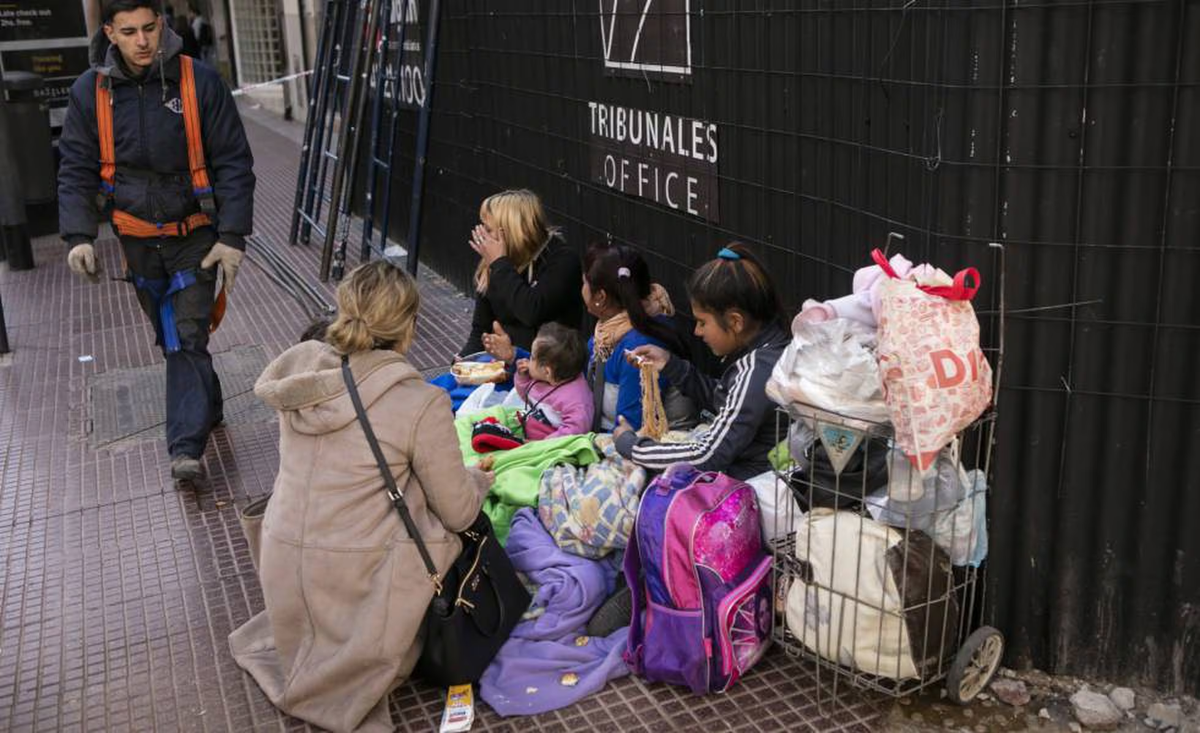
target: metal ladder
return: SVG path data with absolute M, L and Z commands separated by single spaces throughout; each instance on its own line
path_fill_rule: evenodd
M 359 159 L 358 146 L 366 107 L 368 79 L 378 47 L 377 38 L 381 23 L 387 24 L 390 16 L 390 0 L 362 0 L 361 7 L 367 20 L 365 34 L 360 36 L 351 72 L 343 122 L 338 138 L 338 151 L 335 159 L 330 200 L 329 221 L 326 227 L 319 272 L 320 279 L 326 282 L 331 275 L 339 281 L 345 269 L 345 255 L 349 237 L 354 183 L 356 179 Z M 381 18 L 384 5 L 388 7 L 389 15 Z
M 330 146 L 335 139 L 335 128 L 340 127 L 345 115 L 345 102 L 351 77 L 347 67 L 356 52 L 355 47 L 362 34 L 356 31 L 363 0 L 327 0 L 319 39 L 314 73 L 311 79 L 309 93 L 310 105 L 305 125 L 289 238 L 289 244 L 309 244 L 313 229 L 324 239 L 326 228 L 321 222 L 322 207 L 329 200 L 326 196 L 326 183 L 331 159 L 336 162 L 337 156 Z
M 360 260 L 366 262 L 373 252 L 382 256 L 388 241 L 396 141 L 402 109 L 400 81 L 403 64 L 407 5 L 399 23 L 390 23 L 393 6 L 408 0 L 327 0 L 317 52 L 316 71 L 309 85 L 311 103 L 305 127 L 288 243 L 309 244 L 314 230 L 323 242 L 319 271 L 320 281 L 340 280 L 345 271 L 354 201 L 353 196 L 363 154 L 370 155 L 363 183 L 364 205 Z M 440 1 L 430 0 L 424 66 L 425 97 L 419 109 L 407 245 L 407 268 L 416 274 L 425 165 L 429 138 Z M 375 83 L 368 150 L 361 145 L 371 79 Z M 393 61 L 389 52 L 393 46 L 399 50 Z
M 370 147 L 370 162 L 367 175 L 363 217 L 363 228 L 360 257 L 362 261 L 367 261 L 373 251 L 381 257 L 387 245 L 395 142 L 401 109 L 400 86 L 407 21 L 406 8 L 402 4 L 401 22 L 390 25 L 382 34 L 377 58 Z M 381 173 L 384 179 L 382 195 L 378 245 L 373 244 L 377 190 Z M 392 0 L 384 0 L 384 18 L 390 17 Z M 393 43 L 392 37 L 394 26 L 398 26 L 397 37 Z M 397 52 L 393 60 L 389 53 L 393 47 Z M 384 157 L 380 157 L 382 145 L 386 150 Z M 386 107 L 386 133 L 383 127 Z M 405 0 L 394 0 L 403 4 Z

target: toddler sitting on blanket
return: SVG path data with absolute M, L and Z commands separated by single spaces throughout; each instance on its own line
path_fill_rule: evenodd
M 525 408 L 520 417 L 527 440 L 539 440 L 588 433 L 592 428 L 594 405 L 592 392 L 583 374 L 588 358 L 586 347 L 579 332 L 555 322 L 549 322 L 540 328 L 532 345 L 530 358 L 518 360 L 516 364 L 515 389 L 525 402 Z

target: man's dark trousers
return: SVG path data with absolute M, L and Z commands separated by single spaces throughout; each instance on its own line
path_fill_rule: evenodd
M 156 343 L 163 348 L 166 361 L 166 436 L 170 457 L 199 458 L 203 454 L 209 433 L 222 420 L 222 401 L 221 388 L 208 351 L 209 327 L 216 286 L 216 268 L 201 271 L 200 264 L 217 239 L 212 227 L 202 227 L 185 237 L 143 238 L 120 237 L 129 273 L 151 280 L 168 280 L 177 272 L 195 270 L 196 283 L 171 296 L 174 300 L 175 322 L 181 350 L 166 354 L 158 307 L 151 292 L 139 288 L 137 294 L 140 305 L 155 327 Z

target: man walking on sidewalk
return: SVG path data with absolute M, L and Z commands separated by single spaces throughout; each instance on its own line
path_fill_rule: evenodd
M 254 181 L 252 156 L 235 103 L 215 70 L 180 53 L 182 42 L 161 20 L 157 0 L 108 0 L 102 4 L 102 27 L 90 44 L 91 69 L 74 82 L 60 142 L 59 201 L 60 233 L 69 245 L 68 264 L 79 275 L 98 282 L 100 269 L 93 246 L 101 216 L 110 219 L 122 247 L 127 279 L 135 285 L 140 306 L 152 322 L 166 359 L 166 433 L 173 478 L 187 482 L 204 476 L 200 461 L 211 429 L 222 421 L 221 388 L 208 351 L 209 332 L 217 327 L 245 250 L 244 237 L 252 232 Z M 218 266 L 224 286 L 216 300 Z

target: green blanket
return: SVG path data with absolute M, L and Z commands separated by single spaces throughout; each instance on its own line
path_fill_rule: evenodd
M 520 507 L 537 507 L 540 480 L 543 472 L 553 466 L 563 464 L 586 466 L 600 459 L 593 447 L 593 433 L 530 442 L 514 449 L 483 454 L 477 453 L 471 448 L 471 435 L 473 424 L 482 418 L 490 416 L 522 435 L 515 408 L 494 407 L 456 419 L 456 428 L 464 461 L 468 465 L 476 465 L 484 455 L 492 455 L 495 480 L 482 509 L 491 519 L 496 536 L 503 546 L 506 542 L 512 516 Z

